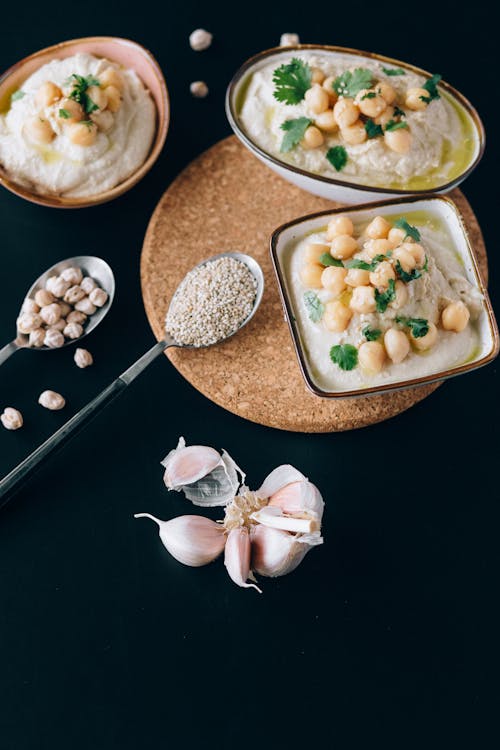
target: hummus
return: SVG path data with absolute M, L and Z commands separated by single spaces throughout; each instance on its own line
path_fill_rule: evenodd
M 281 148 L 284 134 L 282 126 L 285 121 L 306 118 L 321 129 L 320 121 L 304 97 L 298 104 L 289 104 L 277 100 L 274 95 L 276 85 L 273 81 L 273 74 L 281 64 L 290 63 L 294 55 L 280 57 L 258 69 L 242 84 L 239 106 L 240 124 L 247 135 L 258 147 L 289 165 L 326 177 L 358 184 L 396 189 L 432 189 L 448 182 L 462 173 L 473 160 L 475 145 L 473 126 L 465 109 L 445 92 L 428 102 L 424 109 L 414 110 L 406 106 L 407 91 L 421 89 L 426 79 L 408 69 L 403 70 L 370 58 L 354 57 L 341 53 L 327 53 L 300 52 L 294 57 L 325 74 L 328 81 L 357 68 L 373 73 L 373 92 L 379 83 L 393 88 L 395 95 L 396 116 L 411 135 L 411 146 L 406 153 L 398 153 L 387 146 L 387 138 L 369 136 L 361 143 L 346 143 L 338 129 L 334 132 L 323 131 L 324 142 L 318 147 L 304 147 L 303 141 L 284 154 Z M 345 164 L 338 172 L 326 157 L 327 152 L 338 145 L 344 147 L 348 158 Z M 383 69 L 402 71 L 399 75 L 387 75 Z M 364 125 L 367 119 L 363 114 L 357 124 Z M 422 101 L 417 96 L 417 106 Z
M 281 263 L 292 308 L 310 375 L 317 386 L 326 391 L 339 391 L 370 387 L 421 377 L 459 366 L 474 356 L 480 341 L 477 319 L 482 309 L 482 295 L 465 277 L 462 263 L 454 248 L 452 239 L 444 223 L 434 215 L 408 211 L 404 217 L 420 234 L 419 246 L 425 250 L 425 267 L 412 271 L 416 278 L 405 283 L 406 292 L 400 305 L 394 297 L 383 312 L 357 313 L 351 307 L 357 288 L 344 285 L 332 292 L 317 282 L 304 283 L 304 268 L 310 266 L 310 245 L 328 245 L 327 228 L 295 239 L 285 248 Z M 332 360 L 332 347 L 350 345 L 360 353 L 360 347 L 368 341 L 376 341 L 380 344 L 383 363 L 377 373 L 363 367 L 361 356 L 350 370 L 345 370 Z M 346 268 L 357 260 L 373 262 L 366 250 L 371 242 L 366 235 L 366 223 L 354 226 L 354 233 L 359 249 L 347 260 L 341 261 Z M 392 361 L 388 351 L 386 335 L 389 329 L 407 337 L 407 352 L 399 363 Z M 413 330 L 409 323 L 416 320 L 423 322 L 433 329 L 435 337 L 428 348 L 419 351 L 419 338 L 412 338 Z M 344 330 L 332 330 L 327 319 L 328 307 L 342 303 L 348 311 Z M 466 313 L 466 323 L 460 332 L 450 329 L 444 311 L 458 306 Z M 320 312 L 312 315 L 306 296 L 313 295 L 320 303 Z M 396 245 L 396 249 L 386 251 L 393 268 L 398 254 Z M 391 222 L 397 222 L 399 215 L 383 217 Z M 403 284 L 396 272 L 396 284 Z M 380 292 L 388 291 L 386 286 L 380 288 Z M 369 333 L 379 334 L 375 340 Z
M 114 187 L 135 172 L 147 158 L 155 132 L 155 107 L 151 97 L 134 71 L 88 54 L 78 54 L 69 58 L 51 61 L 39 69 L 24 82 L 20 90 L 12 95 L 9 110 L 0 116 L 0 163 L 15 181 L 40 194 L 51 194 L 71 198 L 91 196 Z M 73 109 L 80 100 L 75 82 L 84 79 L 94 85 L 93 91 L 99 90 L 95 99 L 100 105 L 83 106 L 75 119 Z M 39 122 L 47 130 L 41 134 L 29 132 L 34 122 L 35 128 Z M 41 99 L 39 91 L 49 85 L 49 96 Z M 63 98 L 57 99 L 50 95 L 50 88 L 60 93 Z M 108 80 L 115 84 L 106 88 Z

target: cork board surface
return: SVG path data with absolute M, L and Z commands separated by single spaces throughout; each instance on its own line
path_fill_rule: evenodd
M 302 377 L 284 316 L 269 252 L 269 237 L 276 227 L 296 217 L 318 211 L 336 208 L 339 204 L 308 194 L 280 178 L 245 149 L 235 135 L 219 142 L 192 162 L 176 179 L 164 194 L 153 214 L 145 237 L 141 260 L 141 280 L 144 303 L 149 322 L 158 341 L 164 339 L 164 318 L 173 292 L 188 270 L 205 258 L 221 252 L 236 251 L 251 254 L 260 264 L 264 273 L 266 287 L 261 305 L 252 321 L 234 337 L 223 344 L 199 350 L 170 349 L 166 353 L 172 363 L 193 386 L 218 405 L 248 420 L 279 429 L 304 432 L 331 432 L 360 428 L 395 416 L 423 399 L 439 387 L 438 383 L 386 394 L 339 400 L 319 398 L 309 392 Z M 487 259 L 481 231 L 471 208 L 461 192 L 456 188 L 450 195 L 457 204 L 465 220 L 483 277 L 487 278 Z

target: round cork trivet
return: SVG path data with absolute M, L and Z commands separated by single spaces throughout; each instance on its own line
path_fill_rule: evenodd
M 164 338 L 164 318 L 172 295 L 180 281 L 191 268 L 205 258 L 221 252 L 236 251 L 250 254 L 262 265 L 266 286 L 261 306 L 253 320 L 233 338 L 222 344 L 199 350 L 169 349 L 166 354 L 179 372 L 196 388 L 215 403 L 244 418 L 265 425 L 285 430 L 307 432 L 328 432 L 355 429 L 393 417 L 426 397 L 438 387 L 439 383 L 387 394 L 338 400 L 316 397 L 309 392 L 302 377 L 284 316 L 269 252 L 269 238 L 274 228 L 296 217 L 341 205 L 306 193 L 280 178 L 248 152 L 233 135 L 219 142 L 192 162 L 176 179 L 162 197 L 152 217 L 145 238 L 141 261 L 142 290 L 146 312 L 157 340 Z M 469 204 L 457 188 L 451 194 L 463 215 L 484 279 L 487 273 L 486 254 L 480 228 Z

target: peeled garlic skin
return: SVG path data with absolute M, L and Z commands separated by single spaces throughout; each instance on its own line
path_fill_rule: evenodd
M 149 518 L 157 523 L 160 529 L 159 534 L 163 544 L 174 558 L 187 566 L 198 567 L 208 564 L 217 558 L 222 552 L 225 546 L 226 540 L 223 527 L 213 521 L 202 516 L 192 515 L 179 516 L 168 521 L 162 521 L 147 513 L 135 514 L 135 518 L 144 517 Z
M 251 561 L 252 569 L 259 575 L 270 577 L 276 577 L 288 574 L 297 568 L 311 548 L 309 545 L 297 542 L 295 536 L 285 531 L 256 524 L 251 530 L 251 542 L 252 556 Z
M 250 560 L 251 552 L 250 535 L 246 527 L 232 529 L 228 534 L 225 549 L 225 558 L 224 563 L 231 579 L 240 587 L 249 588 L 251 587 L 262 593 L 260 589 L 253 583 L 247 583 L 247 580 L 250 576 Z

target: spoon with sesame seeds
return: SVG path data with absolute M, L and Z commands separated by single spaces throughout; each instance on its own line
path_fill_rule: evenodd
M 32 453 L 0 481 L 0 506 L 4 505 L 24 482 L 35 472 L 39 464 L 80 430 L 107 405 L 114 399 L 161 354 L 171 347 L 197 349 L 219 344 L 233 336 L 253 318 L 261 302 L 264 289 L 264 277 L 261 267 L 251 256 L 240 253 L 223 253 L 207 259 L 188 272 L 175 291 L 166 314 L 164 339 L 156 344 L 133 364 L 96 397 L 78 412 Z

